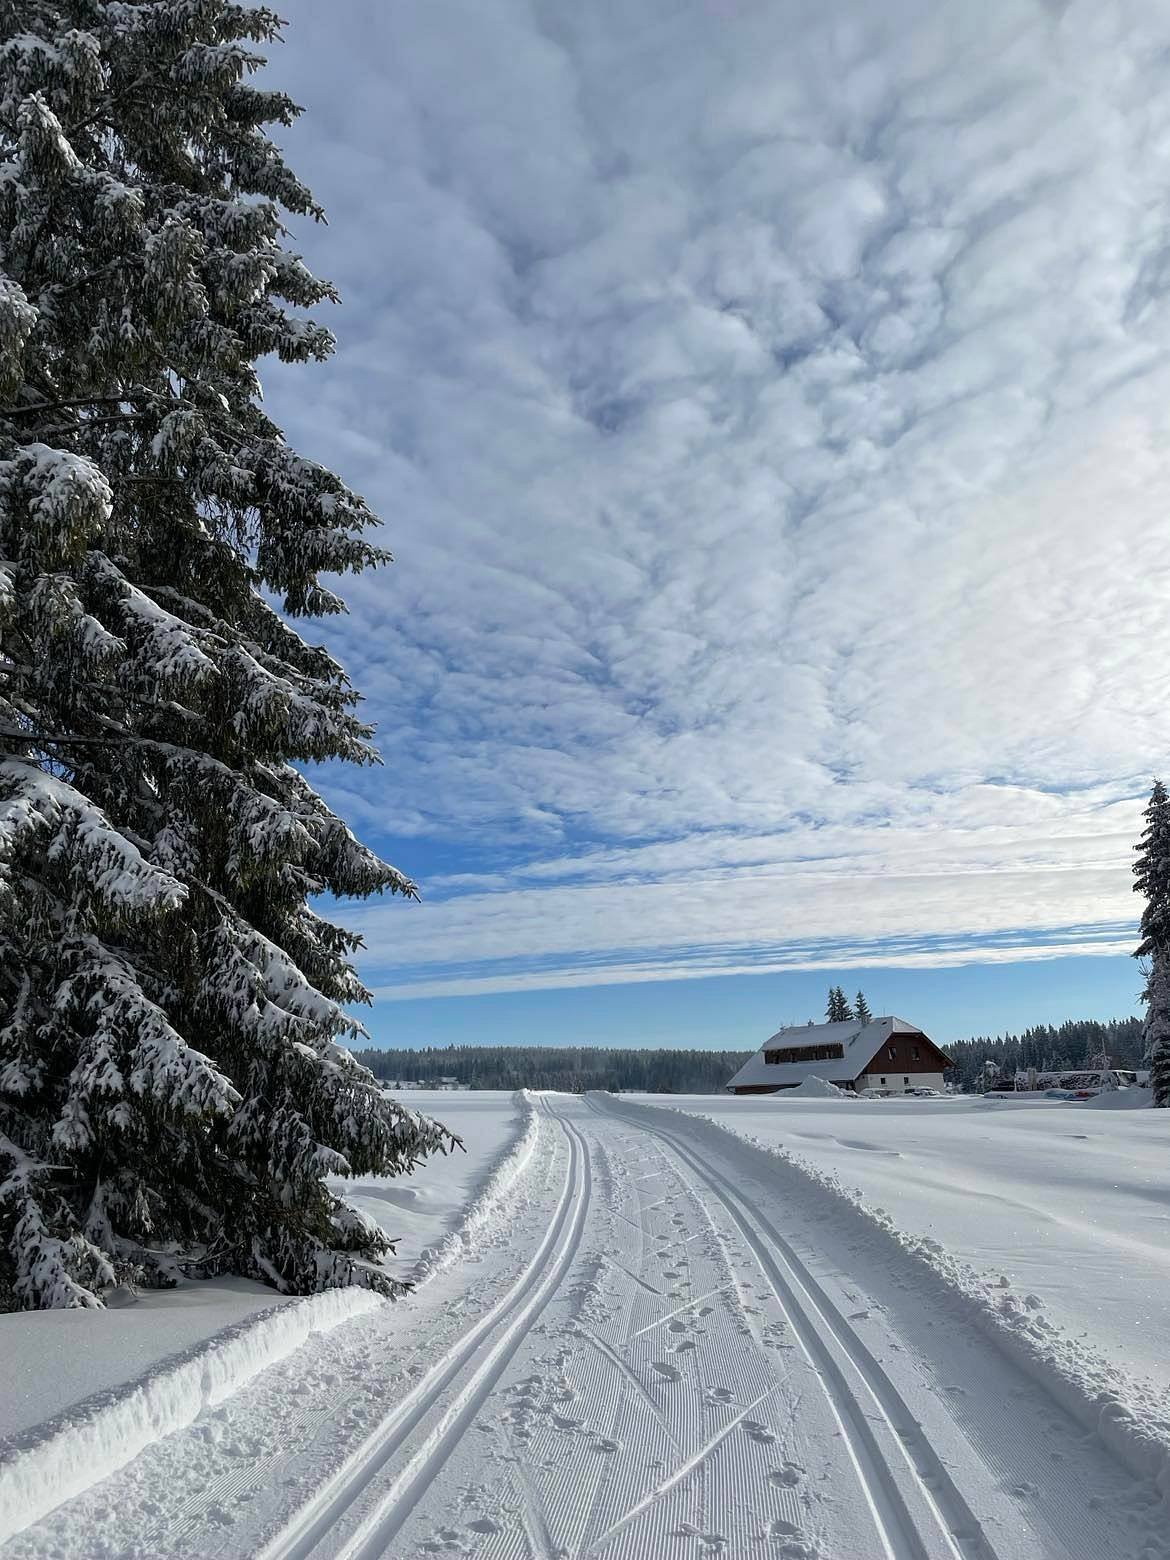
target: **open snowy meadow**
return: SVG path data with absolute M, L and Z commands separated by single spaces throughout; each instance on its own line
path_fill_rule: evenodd
M 23 1424 L 0 1455 L 3 1560 L 168 1556 L 315 1560 L 460 1554 L 491 1557 L 781 1556 L 786 1560 L 1164 1560 L 1170 1553 L 1170 1414 L 1166 1384 L 1166 1218 L 1170 1203 L 1170 1118 L 1162 1112 L 1050 1103 L 455 1094 L 415 1099 L 463 1135 L 469 1149 L 395 1185 L 361 1182 L 351 1194 L 404 1239 L 397 1265 L 418 1287 L 398 1303 L 354 1292 L 267 1306 L 192 1345 L 187 1291 L 113 1311 L 3 1318 L 55 1420 Z M 67 1378 L 87 1387 L 75 1360 L 106 1352 L 110 1326 L 141 1338 L 143 1354 L 118 1353 L 124 1380 L 60 1412 Z

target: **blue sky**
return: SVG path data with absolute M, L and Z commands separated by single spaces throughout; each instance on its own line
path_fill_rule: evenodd
M 397 564 L 346 584 L 351 616 L 321 628 L 366 695 L 386 766 L 314 776 L 357 831 L 421 883 L 425 899 L 344 907 L 365 936 L 375 1038 L 750 1043 L 787 1018 L 806 1019 L 835 980 L 947 1037 L 1136 1006 L 1131 851 L 1151 773 L 1165 766 L 1170 564 L 1170 11 L 1150 3 L 735 0 L 396 0 L 294 1 L 271 75 L 308 110 L 285 144 L 330 214 L 329 228 L 297 228 L 296 243 L 342 290 L 336 358 L 322 368 L 268 371 L 269 407 L 298 446 L 335 467 L 379 508 Z

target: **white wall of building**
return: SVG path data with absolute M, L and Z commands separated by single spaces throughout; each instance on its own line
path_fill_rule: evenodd
M 857 1083 L 858 1090 L 868 1087 L 888 1089 L 894 1093 L 903 1092 L 916 1088 L 927 1087 L 943 1092 L 944 1088 L 943 1072 L 893 1073 L 882 1073 L 874 1071 L 861 1076 Z

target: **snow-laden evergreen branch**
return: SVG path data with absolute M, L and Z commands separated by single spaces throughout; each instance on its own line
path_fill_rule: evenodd
M 256 358 L 312 362 L 333 349 L 330 332 L 300 312 L 337 296 L 285 247 L 284 212 L 322 215 L 262 128 L 296 116 L 286 96 L 249 83 L 280 23 L 270 10 L 227 0 L 0 0 L 0 1305 L 93 1305 L 119 1277 L 230 1269 L 296 1292 L 355 1281 L 393 1293 L 382 1234 L 327 1191 L 325 1175 L 401 1172 L 453 1141 L 441 1128 L 392 1103 L 339 1042 L 364 1033 L 350 1009 L 369 998 L 349 960 L 359 940 L 309 908 L 311 895 L 416 894 L 412 882 L 361 845 L 294 767 L 299 760 L 378 760 L 341 667 L 297 634 L 290 617 L 344 610 L 325 577 L 365 569 L 388 557 L 366 538 L 377 519 L 335 474 L 290 449 L 262 408 Z

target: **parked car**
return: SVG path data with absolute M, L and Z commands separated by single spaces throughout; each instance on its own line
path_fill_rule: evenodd
M 943 1096 L 940 1091 L 930 1087 L 924 1086 L 917 1086 L 908 1090 L 907 1093 L 914 1097 L 923 1098 L 938 1098 Z

